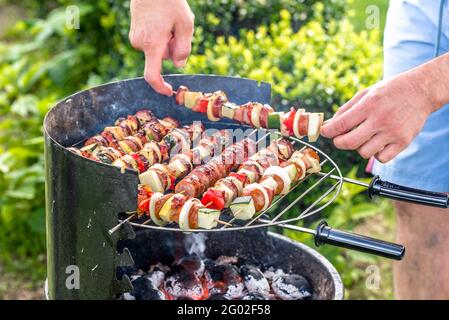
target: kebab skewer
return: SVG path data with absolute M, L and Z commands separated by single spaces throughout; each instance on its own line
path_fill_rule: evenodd
M 159 192 L 163 193 L 173 187 L 173 184 L 175 180 L 182 178 L 191 171 L 196 165 L 200 165 L 207 159 L 214 156 L 215 153 L 220 154 L 225 147 L 232 140 L 232 136 L 228 130 L 221 130 L 210 136 L 203 137 L 194 148 L 186 150 L 187 143 L 182 146 L 180 152 L 171 157 L 169 164 L 155 164 L 139 175 L 140 183 L 146 185 L 154 192 Z
M 209 229 L 216 226 L 220 214 L 220 210 L 207 208 L 196 198 L 200 196 L 205 189 L 212 185 L 219 179 L 225 176 L 238 165 L 239 161 L 243 161 L 253 154 L 255 149 L 255 142 L 250 139 L 245 139 L 224 149 L 222 153 L 218 156 L 213 157 L 208 163 L 198 166 L 177 184 L 175 190 L 176 193 L 165 194 L 158 192 L 153 193 L 150 187 L 142 186 L 139 191 L 139 211 L 148 213 L 153 222 L 159 226 L 163 226 L 171 222 L 179 222 L 181 226 L 189 225 L 196 228 L 202 228 Z M 180 223 L 179 218 L 182 211 L 184 218 Z
M 283 138 L 272 142 L 267 148 L 258 152 L 245 161 L 236 172 L 231 172 L 228 176 L 217 181 L 213 187 L 209 188 L 203 195 L 201 201 L 206 207 L 221 210 L 230 205 L 232 201 L 242 193 L 244 187 L 249 184 L 259 181 L 266 170 L 273 166 L 278 166 L 280 162 L 289 159 L 294 151 L 292 142 Z M 274 193 L 271 189 L 270 194 Z
M 127 168 L 137 170 L 141 175 L 146 172 L 151 167 L 164 166 L 160 164 L 170 159 L 170 155 L 177 153 L 178 148 L 190 148 L 192 141 L 196 139 L 195 137 L 202 134 L 204 130 L 204 126 L 197 126 L 194 122 L 193 124 L 182 128 L 175 128 L 165 135 L 162 140 L 158 142 L 154 141 L 151 141 L 145 144 L 139 151 L 126 154 L 112 162 L 112 165 L 122 168 L 122 169 Z
M 217 226 L 222 207 L 210 206 L 204 204 L 205 196 L 202 203 L 196 197 L 201 194 L 200 190 L 196 188 L 194 194 L 187 195 L 185 190 L 174 190 L 178 193 L 165 195 L 161 193 L 153 193 L 148 189 L 142 191 L 141 196 L 144 200 L 139 207 L 139 211 L 148 213 L 155 225 L 164 226 L 171 222 L 178 222 L 181 229 L 190 229 L 201 228 L 210 229 Z M 231 177 L 230 183 L 239 183 L 239 180 L 232 181 L 235 174 L 242 176 L 250 176 L 255 165 L 254 162 L 258 160 L 257 165 L 262 166 L 266 168 L 279 163 L 278 157 L 282 160 L 288 159 L 293 152 L 292 144 L 289 141 L 282 139 L 281 140 L 272 142 L 269 147 L 256 153 L 244 161 L 239 172 L 231 172 L 226 178 L 224 171 L 220 180 L 217 176 L 209 178 L 217 180 L 215 187 L 222 185 L 218 181 Z M 218 160 L 228 159 L 232 160 L 233 156 L 226 155 L 226 149 L 220 158 L 214 158 Z M 229 149 L 235 152 L 239 152 L 239 148 L 235 148 L 230 147 Z M 212 159 L 207 165 L 218 163 Z M 252 182 L 251 178 L 246 178 L 247 182 Z M 240 187 L 241 192 L 244 185 L 242 183 Z M 206 188 L 211 183 L 210 182 L 205 185 Z M 222 191 L 222 195 L 227 191 Z M 212 187 L 207 190 L 215 189 Z M 230 191 L 229 188 L 224 190 Z M 248 158 L 248 154 L 244 156 Z M 214 188 L 218 191 L 220 189 Z
M 223 91 L 219 91 L 212 93 L 193 92 L 184 86 L 180 86 L 177 91 L 175 97 L 177 104 L 182 105 L 195 112 L 205 113 L 210 121 L 218 121 L 223 118 L 228 118 L 236 121 L 256 128 L 275 129 L 280 131 L 283 136 L 295 136 L 301 139 L 307 136 L 310 142 L 315 142 L 319 138 L 321 128 L 324 118 L 324 113 L 312 113 L 308 112 L 304 109 L 296 109 L 292 107 L 288 112 L 275 112 L 273 108 L 267 104 L 262 104 L 255 102 L 251 102 L 241 105 L 237 105 L 229 101 L 226 95 Z
M 247 175 L 246 182 L 242 190 L 230 205 L 231 210 L 236 218 L 242 220 L 247 220 L 253 217 L 255 213 L 265 210 L 271 203 L 275 195 L 287 192 L 293 184 L 304 178 L 307 173 L 320 172 L 319 156 L 311 149 L 292 152 L 288 154 L 281 152 L 280 158 L 281 164 L 269 166 L 257 182 L 251 182 L 249 171 L 256 170 L 253 166 L 250 170 L 244 163 L 241 168 L 247 167 L 248 173 L 239 173 L 243 175 Z M 139 205 L 139 209 L 149 215 L 154 223 L 160 226 L 164 226 L 171 222 L 177 222 L 182 230 L 201 228 L 208 229 L 215 228 L 218 224 L 221 211 L 214 207 L 208 207 L 199 200 L 182 193 L 172 193 L 168 194 L 156 193 L 147 190 L 148 194 L 141 195 L 148 198 Z M 254 155 L 249 161 L 267 156 L 271 152 L 270 147 Z M 272 197 L 268 196 L 267 189 L 271 189 Z
M 210 159 L 208 163 L 199 166 L 192 170 L 189 174 L 176 184 L 175 191 L 177 193 L 182 193 L 190 197 L 199 198 L 208 188 L 212 186 L 221 178 L 226 177 L 229 173 L 237 168 L 239 164 L 247 160 L 249 156 L 253 155 L 255 153 L 256 143 L 250 139 L 246 138 L 241 141 L 234 144 L 224 149 L 224 150 L 221 154 Z
M 241 197 L 236 198 L 230 205 L 231 211 L 236 219 L 243 220 L 251 219 L 257 213 L 266 210 L 272 203 L 274 196 L 287 193 L 294 184 L 305 178 L 307 173 L 316 173 L 321 171 L 320 160 L 319 156 L 313 149 L 307 148 L 301 151 L 295 151 L 288 160 L 282 163 L 278 166 L 272 166 L 266 170 L 259 182 L 249 184 L 245 186 L 241 193 Z
M 142 110 L 137 113 L 141 126 L 140 130 L 133 136 L 129 136 L 115 144 L 119 149 L 108 146 L 104 146 L 105 141 L 100 139 L 101 135 L 91 138 L 86 141 L 87 146 L 80 149 L 72 148 L 68 148 L 73 152 L 100 162 L 111 164 L 123 169 L 127 168 L 134 169 L 140 172 L 144 172 L 152 165 L 166 161 L 173 148 L 178 145 L 183 145 L 193 140 L 204 131 L 204 127 L 193 124 L 182 128 L 176 128 L 180 125 L 176 121 L 168 117 L 161 120 L 154 118 L 149 110 Z M 156 136 L 153 127 L 158 133 L 156 140 L 151 140 Z M 100 141 L 100 146 L 95 142 L 90 144 L 89 143 L 93 141 Z M 162 124 L 163 130 L 160 129 Z
M 119 157 L 118 154 L 125 155 L 140 150 L 146 143 L 154 140 L 159 141 L 169 132 L 174 128 L 178 127 L 179 123 L 174 119 L 167 117 L 161 120 L 157 119 L 150 110 L 140 110 L 135 115 L 131 115 L 124 119 L 119 119 L 115 122 L 115 126 L 106 127 L 103 132 L 87 139 L 83 148 L 79 149 L 74 147 L 67 148 L 71 151 L 79 155 L 101 162 L 111 163 Z

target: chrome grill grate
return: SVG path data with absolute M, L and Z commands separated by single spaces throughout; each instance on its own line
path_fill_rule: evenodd
M 345 179 L 336 163 L 324 152 L 320 149 L 301 140 L 294 137 L 287 137 L 293 142 L 295 149 L 301 150 L 307 147 L 314 149 L 320 155 L 322 169 L 323 171 L 317 174 L 307 174 L 305 178 L 296 183 L 287 194 L 275 197 L 272 204 L 265 210 L 259 213 L 249 221 L 236 220 L 232 215 L 229 209 L 224 209 L 220 217 L 224 222 L 216 228 L 208 230 L 204 229 L 197 229 L 181 230 L 176 223 L 172 223 L 163 227 L 153 224 L 151 219 L 144 219 L 138 218 L 133 214 L 125 219 L 119 220 L 119 224 L 108 232 L 112 233 L 119 229 L 121 225 L 128 223 L 135 228 L 152 229 L 179 232 L 220 232 L 241 230 L 268 227 L 273 226 L 290 227 L 296 227 L 296 223 L 300 220 L 311 216 L 318 213 L 327 207 L 336 199 L 340 192 Z M 302 210 L 298 208 L 298 212 L 292 217 L 288 212 L 315 189 L 320 189 L 320 196 L 311 204 Z M 248 135 L 258 137 L 256 144 L 258 145 L 267 139 L 280 138 L 281 134 L 279 132 L 265 129 L 256 129 Z M 281 210 L 276 210 L 277 206 L 285 205 L 286 201 L 293 192 L 298 192 L 298 196 Z M 315 182 L 312 178 L 317 178 Z M 308 229 L 303 230 L 314 231 Z

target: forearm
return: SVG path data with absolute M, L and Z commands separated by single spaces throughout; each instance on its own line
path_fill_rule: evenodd
M 448 103 L 449 103 L 449 53 L 447 53 L 426 63 L 410 71 L 411 75 L 414 80 L 415 84 L 422 93 L 423 94 L 428 96 L 428 100 L 431 102 L 430 111 L 433 112 L 439 109 Z

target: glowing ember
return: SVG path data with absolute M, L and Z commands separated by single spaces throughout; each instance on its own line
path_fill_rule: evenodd
M 248 300 L 295 300 L 311 298 L 313 293 L 309 281 L 300 275 L 286 273 L 282 270 L 271 267 L 264 270 L 252 264 L 242 262 L 236 257 L 221 256 L 215 260 L 203 259 L 193 250 L 188 250 L 188 254 L 177 259 L 170 268 L 160 263 L 150 266 L 148 273 L 128 267 L 120 269 L 117 274 L 126 275 L 132 280 L 134 290 L 122 295 L 121 299 L 132 300 L 171 300 L 175 299 L 186 300 L 231 300 L 235 299 Z

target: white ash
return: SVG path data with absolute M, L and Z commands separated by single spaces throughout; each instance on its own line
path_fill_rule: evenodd
M 303 277 L 296 275 L 292 275 L 277 275 L 273 278 L 272 283 L 272 288 L 277 297 L 283 300 L 298 300 L 310 297 L 312 295 L 311 290 L 307 281 Z
M 285 274 L 283 270 L 281 269 L 276 269 L 272 267 L 270 267 L 263 273 L 265 278 L 270 281 L 276 276 L 284 275 Z
M 139 275 L 132 275 L 130 279 L 132 281 L 136 280 L 138 278 L 142 276 Z
M 218 265 L 234 264 L 235 266 L 238 262 L 238 258 L 234 256 L 224 256 L 224 255 L 219 257 L 215 260 L 215 264 Z
M 156 271 L 160 271 L 164 273 L 165 274 L 169 272 L 170 271 L 170 267 L 167 266 L 159 262 L 159 263 L 150 266 L 148 273 L 150 273 Z
M 268 296 L 270 292 L 270 285 L 268 281 L 263 274 L 260 269 L 254 266 L 250 265 L 244 265 L 240 267 L 240 273 L 243 277 L 245 286 L 249 293 L 256 293 L 260 294 L 264 296 Z
M 165 278 L 165 274 L 162 271 L 158 270 L 146 275 L 146 278 L 150 280 L 155 288 L 160 288 L 163 284 Z
M 131 293 L 127 292 L 125 293 L 124 293 L 122 297 L 123 297 L 123 300 L 136 300 L 136 299 Z
M 262 278 L 256 279 L 256 278 L 252 276 L 248 276 L 245 280 L 244 282 L 247 289 L 249 293 L 258 293 L 264 296 L 268 296 L 270 292 L 270 286 L 266 278 Z
M 176 298 L 181 298 L 186 297 L 193 298 L 195 297 L 199 298 L 204 294 L 204 290 L 202 285 L 200 281 L 189 287 L 187 287 L 184 282 L 179 281 L 176 276 L 170 276 L 165 283 L 165 288 L 167 292 L 172 296 Z
M 226 292 L 224 296 L 228 299 L 237 299 L 245 295 L 245 287 L 243 283 L 235 283 L 230 285 L 229 285 Z

